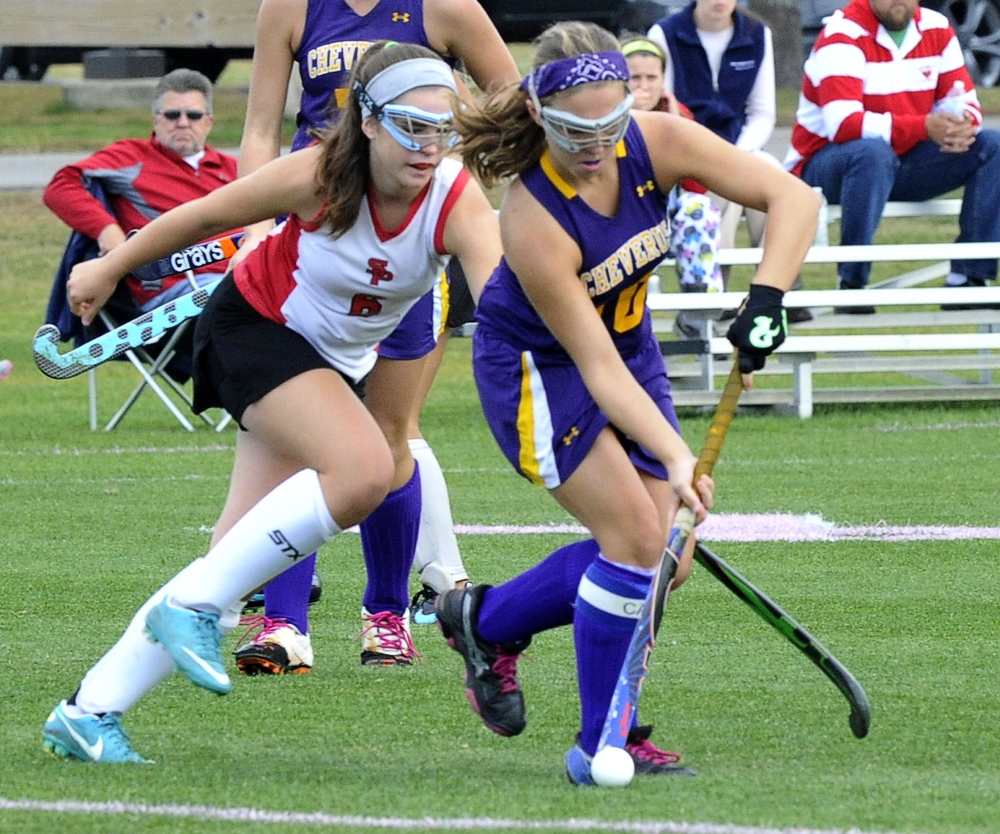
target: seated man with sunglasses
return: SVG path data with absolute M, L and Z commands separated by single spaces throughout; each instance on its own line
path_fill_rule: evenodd
M 237 178 L 237 160 L 205 144 L 212 127 L 212 84 L 206 76 L 190 69 L 176 69 L 159 79 L 152 104 L 153 132 L 149 139 L 123 139 L 57 172 L 43 194 L 45 205 L 74 230 L 96 241 L 101 255 L 121 244 L 129 233 L 142 227 L 162 213 L 216 189 Z M 155 308 L 192 289 L 184 276 L 179 275 L 146 282 L 129 275 L 125 280 L 132 298 L 142 313 Z M 215 279 L 227 264 L 223 263 L 196 272 L 199 285 Z M 92 194 L 98 184 L 108 204 Z

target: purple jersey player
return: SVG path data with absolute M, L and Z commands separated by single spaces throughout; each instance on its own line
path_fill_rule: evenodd
M 504 454 L 522 476 L 544 488 L 591 532 L 592 538 L 565 546 L 525 573 L 501 585 L 452 590 L 438 600 L 438 618 L 444 635 L 466 661 L 467 693 L 486 725 L 499 734 L 515 735 L 526 727 L 525 707 L 515 668 L 516 657 L 538 631 L 572 623 L 575 635 L 582 720 L 579 736 L 567 757 L 567 773 L 575 784 L 593 784 L 589 768 L 638 614 L 664 550 L 673 515 L 682 501 L 702 520 L 712 502 L 715 486 L 706 475 L 692 486 L 695 458 L 680 436 L 665 369 L 645 302 L 649 275 L 669 250 L 666 197 L 676 182 L 689 177 L 734 200 L 768 212 L 768 244 L 746 301 L 728 335 L 739 351 L 745 386 L 784 336 L 782 296 L 795 277 L 814 233 L 817 197 L 796 178 L 784 176 L 690 121 L 655 112 L 632 112 L 628 68 L 613 36 L 592 24 L 575 22 L 553 25 L 538 39 L 533 71 L 520 83 L 488 96 L 481 109 L 460 116 L 468 135 L 462 151 L 467 165 L 487 184 L 515 175 L 500 213 L 505 256 L 480 296 L 473 350 L 474 372 L 486 418 Z M 691 773 L 674 754 L 660 750 L 649 741 L 650 728 L 633 724 L 626 747 L 639 773 Z M 677 576 L 689 571 L 693 536 Z

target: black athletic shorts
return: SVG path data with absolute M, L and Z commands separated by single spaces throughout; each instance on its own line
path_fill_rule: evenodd
M 213 407 L 222 407 L 242 426 L 241 419 L 245 409 L 291 378 L 314 369 L 329 369 L 339 373 L 298 333 L 259 314 L 240 293 L 231 275 L 227 275 L 212 295 L 197 321 L 194 335 L 193 370 L 194 386 L 193 409 L 196 414 Z M 349 386 L 360 395 L 361 386 L 344 376 Z
M 474 321 L 475 306 L 465 275 L 457 258 L 452 258 L 447 268 L 449 283 L 449 308 L 446 320 L 448 330 Z

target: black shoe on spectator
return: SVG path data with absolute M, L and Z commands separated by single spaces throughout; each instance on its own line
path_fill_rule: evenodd
M 874 306 L 868 305 L 857 305 L 853 306 L 840 306 L 834 307 L 833 312 L 840 315 L 870 315 L 875 314 L 876 310 Z M 840 290 L 861 290 L 865 288 L 840 286 Z
M 1000 305 L 992 304 L 966 304 L 959 303 L 955 304 L 947 304 L 941 305 L 942 311 L 964 311 L 980 309 L 989 309 L 991 310 L 1000 309 Z M 955 285 L 946 284 L 947 288 L 959 290 L 966 288 L 983 288 L 988 286 L 986 280 L 970 277 L 966 277 L 965 282 L 961 284 Z

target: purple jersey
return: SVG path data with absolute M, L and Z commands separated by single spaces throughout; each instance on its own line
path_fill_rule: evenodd
M 298 62 L 303 88 L 297 122 L 298 128 L 292 144 L 293 151 L 311 143 L 307 130 L 326 124 L 337 112 L 331 109 L 331 96 L 336 95 L 336 107 L 342 107 L 347 98 L 350 75 L 355 64 L 373 42 L 384 39 L 430 47 L 424 26 L 423 0 L 382 0 L 366 15 L 360 16 L 343 0 L 309 0 L 302 41 L 294 58 Z
M 621 197 L 617 215 L 608 218 L 588 206 L 552 166 L 546 153 L 538 164 L 520 176 L 526 187 L 582 249 L 581 279 L 623 357 L 632 354 L 642 346 L 651 332 L 650 316 L 645 303 L 649 275 L 667 255 L 670 247 L 670 234 L 666 218 L 667 196 L 658 188 L 644 138 L 633 120 L 617 150 Z M 492 275 L 481 296 L 476 317 L 481 326 L 520 349 L 568 357 L 528 300 L 505 257 Z
M 473 336 L 473 369 L 485 417 L 501 449 L 517 471 L 531 482 L 554 490 L 578 468 L 609 421 L 593 399 L 576 366 L 531 305 L 505 259 L 492 274 L 481 296 L 476 317 L 480 324 Z M 674 427 L 678 428 L 665 367 L 645 303 L 649 273 L 665 258 L 670 244 L 666 215 L 667 196 L 659 190 L 642 134 L 633 120 L 618 148 L 620 202 L 617 214 L 608 218 L 591 209 L 555 171 L 547 158 L 521 176 L 525 185 L 579 245 L 583 256 L 579 275 L 631 373 Z M 620 438 L 635 467 L 660 479 L 668 478 L 662 463 L 629 438 Z

